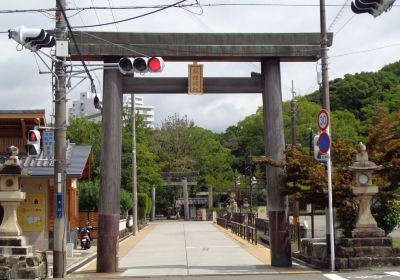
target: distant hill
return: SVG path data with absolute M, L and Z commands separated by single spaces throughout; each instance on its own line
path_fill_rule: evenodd
M 353 74 L 348 74 L 341 78 L 330 81 L 330 99 L 332 111 L 343 110 L 350 111 L 358 119 L 363 123 L 373 116 L 374 112 L 380 107 L 386 108 L 389 113 L 400 109 L 400 61 L 395 63 L 387 65 L 377 72 L 364 72 Z M 320 93 L 317 91 L 304 97 L 305 99 L 316 103 L 320 103 Z

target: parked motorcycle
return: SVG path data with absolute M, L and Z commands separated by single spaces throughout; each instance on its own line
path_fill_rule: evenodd
M 78 227 L 77 229 L 78 237 L 80 240 L 80 242 L 81 248 L 85 250 L 90 248 L 91 246 L 91 241 L 90 230 L 93 228 L 90 226 L 82 227 L 84 228 Z

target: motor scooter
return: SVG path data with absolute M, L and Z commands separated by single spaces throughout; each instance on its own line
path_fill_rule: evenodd
M 90 248 L 91 246 L 91 241 L 90 230 L 93 228 L 89 226 L 81 228 L 79 226 L 77 229 L 78 237 L 80 240 L 80 242 L 81 248 L 85 250 Z

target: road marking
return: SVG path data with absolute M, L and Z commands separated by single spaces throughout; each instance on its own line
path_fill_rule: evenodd
M 199 247 L 193 246 L 188 246 L 185 248 L 190 249 L 201 249 L 208 248 L 206 249 L 213 248 L 240 248 L 240 246 L 209 246 L 205 247 L 203 246 Z
M 323 276 L 332 280 L 347 280 L 347 278 L 344 278 L 338 275 L 334 274 L 323 274 Z
M 386 274 L 394 276 L 400 277 L 400 272 L 396 271 L 391 271 L 393 272 L 385 272 Z
M 386 277 L 390 277 L 390 275 L 367 275 L 365 276 L 348 276 L 349 279 L 381 279 Z

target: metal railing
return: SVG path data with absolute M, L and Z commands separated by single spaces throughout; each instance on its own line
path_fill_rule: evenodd
M 257 244 L 257 231 L 255 227 L 250 225 L 246 224 L 243 223 L 244 219 L 244 215 L 240 213 L 233 213 L 231 221 L 231 215 L 227 215 L 226 214 L 224 218 L 218 217 L 217 220 L 217 224 L 226 229 L 230 229 L 233 233 L 241 237 L 254 244 Z M 237 222 L 233 220 L 241 221 L 243 222 Z

